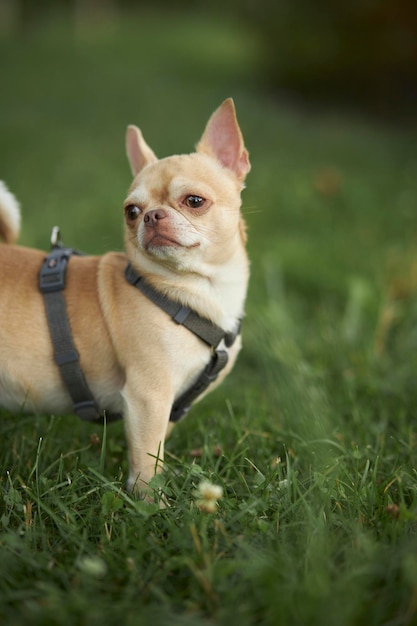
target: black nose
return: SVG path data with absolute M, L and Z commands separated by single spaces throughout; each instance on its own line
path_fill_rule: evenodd
M 144 223 L 147 225 L 152 227 L 156 225 L 158 221 L 163 219 L 167 217 L 167 216 L 166 212 L 162 209 L 155 209 L 146 213 L 144 217 Z

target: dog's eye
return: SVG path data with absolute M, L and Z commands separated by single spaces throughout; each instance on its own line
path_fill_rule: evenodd
M 189 195 L 184 199 L 183 203 L 189 208 L 193 209 L 197 209 L 201 208 L 205 203 L 207 201 L 203 198 L 197 195 Z
M 127 205 L 125 209 L 125 214 L 128 221 L 135 221 L 139 216 L 141 212 L 139 208 L 135 205 L 131 204 L 132 205 Z

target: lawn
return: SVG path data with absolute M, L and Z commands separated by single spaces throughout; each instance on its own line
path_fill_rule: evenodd
M 22 244 L 47 248 L 51 226 L 60 224 L 65 243 L 91 253 L 122 249 L 122 203 L 131 178 L 123 147 L 126 124 L 137 123 L 158 156 L 192 150 L 211 112 L 227 97 L 233 95 L 252 163 L 242 208 L 248 224 L 252 275 L 243 330 L 244 348 L 234 371 L 221 388 L 197 405 L 168 441 L 165 473 L 154 480 L 171 504 L 165 509 L 133 499 L 123 490 L 127 475 L 126 448 L 122 423 L 99 429 L 71 417 L 0 414 L 0 622 L 9 625 L 191 625 L 228 624 L 279 626 L 400 626 L 417 623 L 417 240 L 417 129 L 332 110 L 315 111 L 268 92 L 260 77 L 256 41 L 242 28 L 203 16 L 143 15 L 74 35 L 68 24 L 57 22 L 21 36 L 0 39 L 0 175 L 21 200 L 23 216 Z M 215 514 L 197 508 L 197 487 L 205 479 L 224 489 Z

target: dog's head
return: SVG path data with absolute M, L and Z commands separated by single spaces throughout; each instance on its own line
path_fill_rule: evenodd
M 250 169 L 249 159 L 237 121 L 233 101 L 228 98 L 213 114 L 209 120 L 195 153 L 170 157 L 158 160 L 137 127 L 129 126 L 127 132 L 127 153 L 134 178 L 124 205 L 126 229 L 126 246 L 128 255 L 133 264 L 146 271 L 160 273 L 157 268 L 169 268 L 176 272 L 188 272 L 210 275 L 210 268 L 221 265 L 236 253 L 236 248 L 243 247 L 245 240 L 245 229 L 240 213 L 240 196 L 246 176 Z

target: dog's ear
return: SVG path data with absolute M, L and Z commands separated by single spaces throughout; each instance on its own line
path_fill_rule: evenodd
M 250 169 L 249 155 L 244 145 L 243 137 L 238 124 L 233 100 L 230 98 L 223 102 L 219 108 L 213 113 L 208 122 L 204 132 L 197 146 L 197 151 L 209 154 L 217 159 L 227 168 L 234 172 L 237 178 L 243 182 Z
M 157 161 L 158 159 L 152 150 L 145 141 L 140 130 L 135 126 L 131 125 L 127 127 L 126 140 L 126 151 L 132 173 L 135 177 L 144 166 Z

